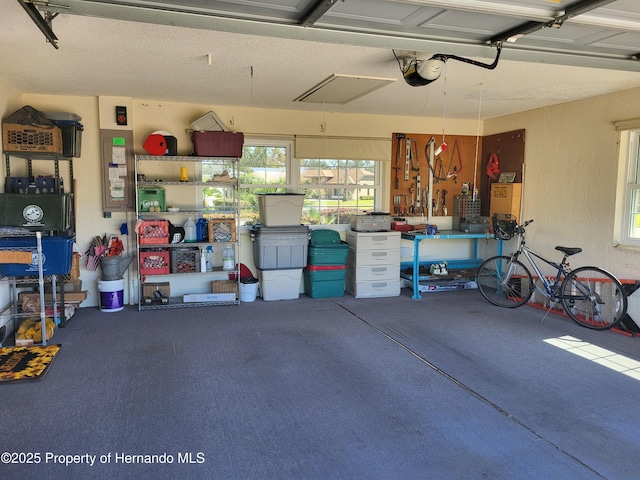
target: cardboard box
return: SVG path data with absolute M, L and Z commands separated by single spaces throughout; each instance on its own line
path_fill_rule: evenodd
M 238 291 L 238 282 L 235 280 L 220 280 L 216 281 L 212 281 L 211 284 L 212 289 L 212 293 L 233 293 L 237 299 Z
M 170 282 L 146 282 L 142 284 L 142 294 L 143 298 L 147 297 L 151 298 L 155 298 L 155 291 L 161 291 L 165 297 L 170 298 Z
M 88 291 L 83 291 L 79 292 L 65 292 L 64 297 L 65 303 L 81 303 L 86 299 L 88 295 Z M 51 294 L 45 293 L 45 301 L 53 301 L 53 295 Z M 60 302 L 61 298 L 60 293 L 56 293 L 56 301 Z
M 66 303 L 82 303 L 88 296 L 88 291 L 81 291 L 79 292 L 65 292 L 64 297 Z M 33 296 L 34 301 L 39 301 L 39 293 L 35 292 L 28 292 L 24 291 L 19 293 L 18 297 L 18 301 L 21 303 L 25 298 L 25 296 Z M 53 302 L 53 294 L 50 292 L 44 295 L 45 302 Z M 56 301 L 61 302 L 60 293 L 56 293 Z

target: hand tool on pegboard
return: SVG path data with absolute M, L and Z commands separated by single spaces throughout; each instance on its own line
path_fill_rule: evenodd
M 396 140 L 396 153 L 395 157 L 394 166 L 392 167 L 395 171 L 395 181 L 394 185 L 396 190 L 399 189 L 399 172 L 398 172 L 401 168 L 399 165 L 399 160 L 401 153 L 401 140 L 405 138 L 405 134 L 399 133 L 395 134 Z
M 409 172 L 411 168 L 411 139 L 407 137 L 405 137 L 405 160 L 404 175 L 404 179 L 405 181 L 409 181 Z
M 429 204 L 428 206 L 428 194 L 429 190 L 428 186 L 423 189 L 422 196 L 422 213 L 424 216 L 425 210 L 428 215 Z
M 417 140 L 413 139 L 409 139 L 411 144 L 410 150 L 411 168 L 414 172 L 415 171 L 419 172 L 420 170 L 419 159 L 417 151 Z
M 395 215 L 399 215 L 401 213 L 400 206 L 401 199 L 401 195 L 394 195 L 393 199 L 394 201 L 394 213 Z
M 442 212 L 443 216 L 447 216 L 446 198 L 447 192 L 448 194 L 447 190 L 443 189 L 442 192 Z
M 409 191 L 411 195 L 411 205 L 409 208 L 410 214 L 414 214 L 415 200 L 415 187 L 413 183 L 409 185 Z
M 417 175 L 413 177 L 415 179 L 416 191 L 416 199 L 414 205 L 414 213 L 417 214 L 421 214 L 423 213 L 421 200 L 422 196 L 421 191 L 421 180 L 420 175 Z
M 395 167 L 391 167 L 395 170 L 395 175 L 394 186 L 395 190 L 398 190 L 399 188 L 399 170 L 402 168 L 398 166 L 393 166 Z

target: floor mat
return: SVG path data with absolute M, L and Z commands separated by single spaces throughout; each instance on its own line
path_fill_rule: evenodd
M 0 348 L 0 383 L 42 379 L 61 347 L 60 343 L 46 346 L 26 346 L 6 347 Z

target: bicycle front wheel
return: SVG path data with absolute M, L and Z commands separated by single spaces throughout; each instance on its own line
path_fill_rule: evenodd
M 627 305 L 627 295 L 618 279 L 608 272 L 597 267 L 580 267 L 564 278 L 561 287 L 561 299 L 564 310 L 570 318 L 580 325 L 590 329 L 601 330 L 609 329 L 617 325 L 626 313 Z
M 485 299 L 496 306 L 508 308 L 515 308 L 525 304 L 531 297 L 533 290 L 533 282 L 531 274 L 527 268 L 518 260 L 513 260 L 508 256 L 498 256 L 486 259 L 477 270 L 476 281 L 479 291 Z

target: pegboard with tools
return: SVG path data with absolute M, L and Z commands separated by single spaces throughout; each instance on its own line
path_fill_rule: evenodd
M 453 215 L 454 198 L 459 195 L 472 195 L 474 186 L 474 173 L 479 183 L 480 167 L 475 165 L 477 157 L 479 164 L 482 157 L 482 139 L 475 136 L 445 135 L 443 143 L 443 134 L 416 134 L 394 133 L 392 138 L 391 193 L 391 210 L 394 216 L 430 218 L 437 216 Z

